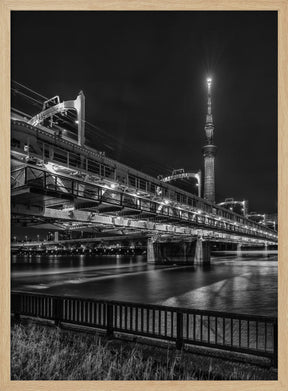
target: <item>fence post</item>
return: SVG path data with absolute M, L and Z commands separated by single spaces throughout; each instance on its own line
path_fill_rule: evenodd
M 181 312 L 177 312 L 177 327 L 176 344 L 176 349 L 181 350 L 183 346 L 183 313 Z
M 18 294 L 13 294 L 12 292 L 11 299 L 11 312 L 15 313 L 14 314 L 14 322 L 17 323 L 20 321 L 21 305 L 21 296 Z
M 273 365 L 276 369 L 278 366 L 278 324 L 277 320 L 274 324 L 273 322 L 273 338 L 274 344 L 273 361 Z
M 53 314 L 55 325 L 60 327 L 61 325 L 61 321 L 63 318 L 63 301 L 61 298 L 55 297 L 57 298 L 53 298 L 53 306 L 54 310 Z
M 108 338 L 112 338 L 113 336 L 113 305 L 111 304 L 107 304 L 107 329 L 106 334 Z

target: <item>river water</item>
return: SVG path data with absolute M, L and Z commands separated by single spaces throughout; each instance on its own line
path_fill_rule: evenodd
M 277 257 L 261 258 L 245 257 L 241 258 L 231 257 L 212 258 L 210 267 L 196 266 L 175 266 L 151 265 L 146 263 L 146 256 L 97 256 L 77 255 L 69 256 L 49 255 L 17 256 L 13 255 L 11 261 L 11 283 L 12 289 L 30 292 L 35 292 L 49 294 L 146 303 L 220 311 L 269 316 L 277 316 L 277 282 L 278 266 Z

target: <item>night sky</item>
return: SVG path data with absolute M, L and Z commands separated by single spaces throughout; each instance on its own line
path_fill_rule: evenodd
M 249 211 L 272 213 L 277 211 L 277 12 L 195 12 L 24 12 L 12 12 L 12 79 L 48 97 L 59 95 L 62 100 L 75 99 L 79 91 L 83 90 L 86 97 L 86 120 L 97 126 L 98 130 L 87 125 L 87 144 L 106 151 L 106 155 L 153 175 L 166 174 L 177 168 L 195 171 L 203 167 L 202 147 L 205 143 L 204 129 L 207 99 L 206 78 L 209 74 L 213 77 L 212 94 L 212 110 L 215 128 L 214 142 L 218 149 L 216 160 L 216 202 L 222 201 L 227 197 L 249 200 Z M 31 106 L 31 115 L 39 111 L 35 106 Z

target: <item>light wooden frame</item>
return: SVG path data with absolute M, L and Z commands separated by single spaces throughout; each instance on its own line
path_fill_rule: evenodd
M 0 0 L 1 19 L 0 42 L 0 135 L 0 255 L 0 341 L 1 345 L 0 356 L 0 390 L 6 391 L 11 390 L 33 390 L 37 391 L 46 390 L 102 390 L 167 390 L 179 390 L 184 391 L 194 389 L 207 391 L 212 390 L 257 390 L 261 391 L 282 390 L 288 390 L 288 308 L 287 304 L 288 288 L 288 239 L 287 209 L 288 205 L 287 199 L 288 195 L 287 179 L 288 159 L 288 0 L 190 0 L 76 0 Z M 279 279 L 278 283 L 279 291 L 278 319 L 279 323 L 279 358 L 278 381 L 128 381 L 10 381 L 10 190 L 10 36 L 10 14 L 12 10 L 186 10 L 273 10 L 278 11 L 278 115 L 279 122 L 278 139 L 278 193 L 279 215 Z

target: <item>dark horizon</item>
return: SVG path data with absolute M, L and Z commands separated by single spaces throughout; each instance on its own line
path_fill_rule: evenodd
M 158 174 L 168 174 L 171 169 L 184 168 L 195 172 L 203 166 L 202 147 L 205 143 L 204 127 L 207 104 L 206 77 L 212 75 L 212 110 L 215 127 L 214 143 L 218 148 L 216 159 L 216 201 L 220 202 L 229 197 L 249 200 L 249 211 L 272 213 L 277 212 L 277 12 L 249 11 L 129 12 L 47 12 L 36 12 L 12 11 L 12 79 L 48 97 L 59 95 L 61 99 L 74 99 L 79 91 L 83 90 L 86 97 L 86 120 L 104 130 L 104 134 L 87 125 L 87 141 L 96 148 L 106 151 L 106 155 L 154 176 Z

